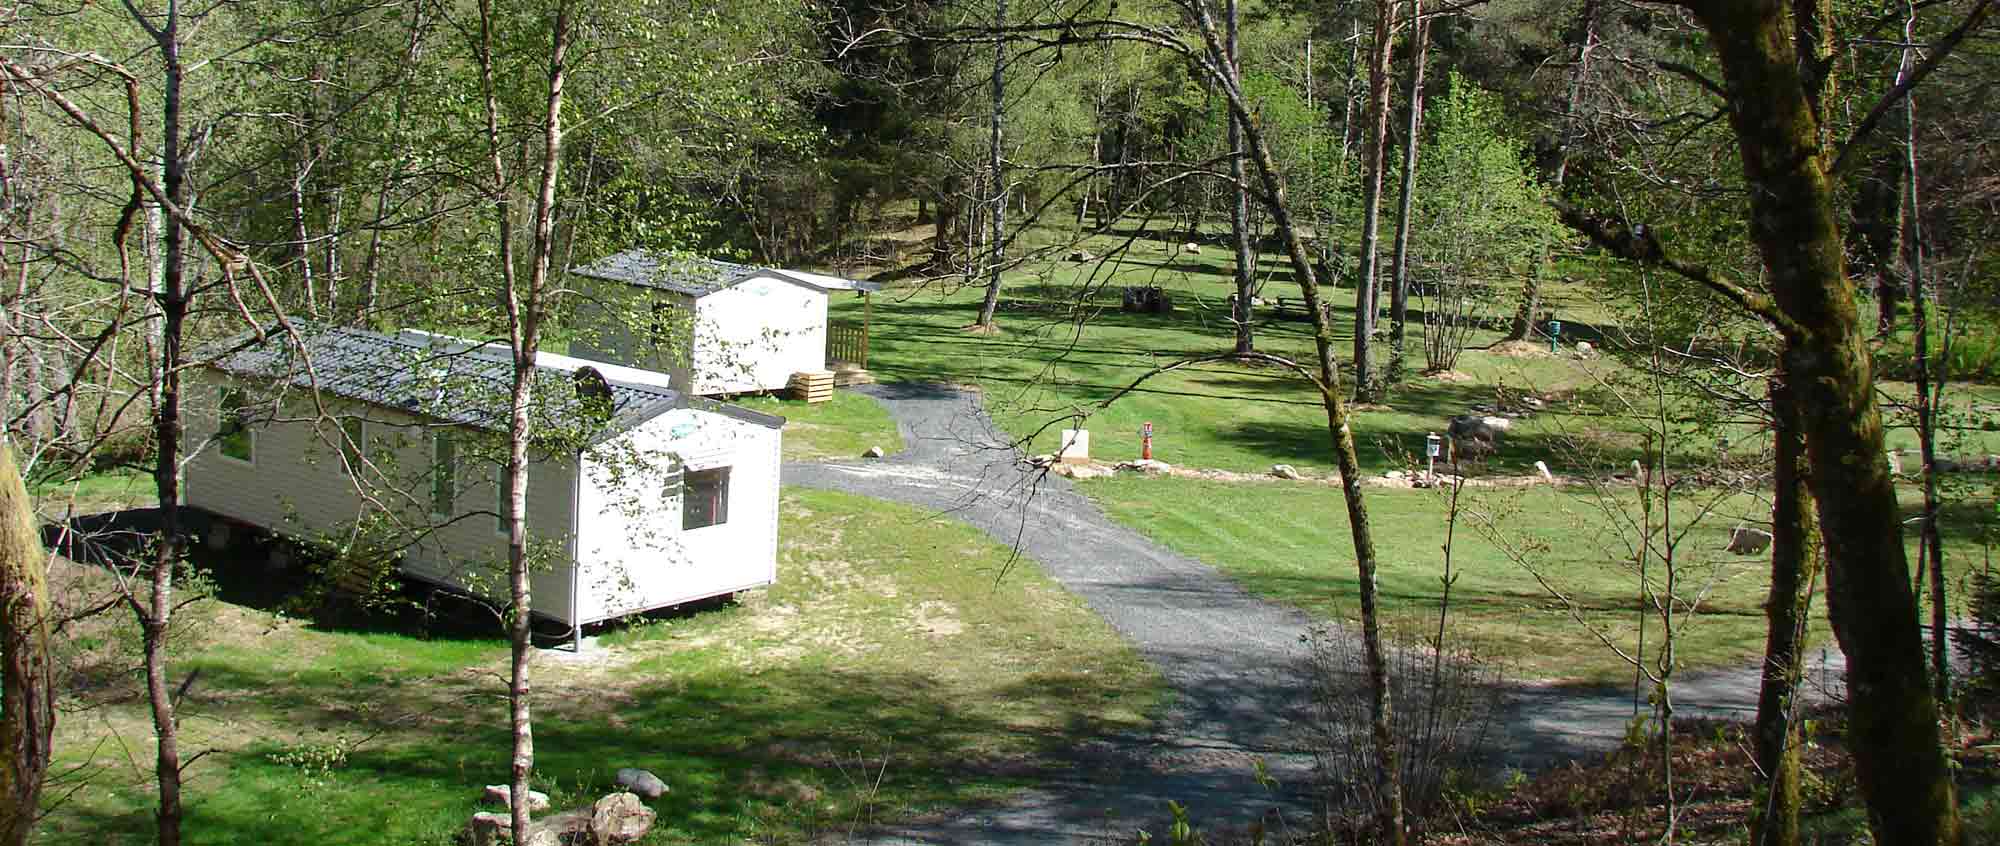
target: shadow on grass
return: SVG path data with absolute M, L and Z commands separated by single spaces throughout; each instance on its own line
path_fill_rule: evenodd
M 1325 421 L 1303 419 L 1296 421 L 1258 420 L 1216 427 L 1216 439 L 1283 463 L 1331 464 Z M 1514 431 L 1502 437 L 1494 454 L 1464 462 L 1464 471 L 1472 478 L 1494 474 L 1517 475 L 1535 472 L 1534 462 L 1547 461 L 1560 471 L 1556 457 L 1574 454 L 1570 438 L 1560 434 Z M 1427 433 L 1443 434 L 1449 424 L 1444 414 L 1435 412 L 1410 412 L 1435 416 L 1434 428 L 1408 425 L 1370 425 L 1384 421 L 1381 415 L 1362 415 L 1355 426 L 1356 447 L 1364 469 L 1388 469 L 1395 466 L 1393 456 L 1384 453 L 1385 442 L 1398 446 L 1416 457 L 1422 456 Z M 1641 454 L 1639 448 L 1603 447 L 1592 456 L 1606 463 L 1606 471 L 1620 468 Z
M 426 640 L 491 641 L 504 635 L 502 616 L 493 604 L 459 591 L 405 578 L 363 601 L 326 590 L 310 565 L 310 555 L 295 542 L 272 535 L 236 539 L 226 550 L 207 547 L 215 517 L 191 506 L 180 511 L 186 559 L 213 597 L 227 603 L 304 618 L 318 631 L 387 634 Z M 43 527 L 44 542 L 52 552 L 83 565 L 132 573 L 148 573 L 161 520 L 159 508 L 147 507 L 81 516 Z M 544 622 L 537 627 L 536 644 L 549 647 L 567 641 L 569 633 Z
M 672 791 L 654 804 L 661 826 L 645 842 L 734 842 L 758 834 L 789 843 L 866 826 L 881 817 L 989 801 L 997 788 L 1046 779 L 1054 770 L 1025 764 L 1020 754 L 994 752 L 994 737 L 1028 735 L 1027 751 L 1040 760 L 1061 760 L 1075 739 L 1112 730 L 1087 721 L 1035 730 L 1005 723 L 922 674 L 861 672 L 809 665 L 759 671 L 734 667 L 676 668 L 655 682 L 614 675 L 584 689 L 540 689 L 535 733 L 537 786 L 555 795 L 559 806 L 582 805 L 611 790 L 618 767 L 643 767 L 663 776 Z M 309 734 L 300 742 L 269 741 L 205 758 L 192 769 L 187 827 L 189 843 L 444 843 L 463 824 L 484 784 L 505 782 L 510 757 L 505 705 L 499 682 L 460 674 L 416 679 L 360 675 L 332 667 L 304 672 L 269 671 L 240 662 L 203 666 L 204 694 L 190 700 L 184 719 L 254 724 L 273 718 Z M 1053 672 L 982 694 L 1050 715 L 1073 711 L 1102 692 L 1089 677 Z M 59 820 L 62 841 L 101 843 L 143 839 L 151 833 L 151 818 L 142 806 L 119 813 L 101 808 L 65 812 Z M 285 762 L 285 754 L 338 737 L 366 738 L 341 764 L 322 771 Z M 127 793 L 144 803 L 144 790 Z

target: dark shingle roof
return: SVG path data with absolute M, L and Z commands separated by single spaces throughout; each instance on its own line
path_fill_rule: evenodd
M 589 264 L 574 268 L 570 272 L 581 276 L 673 291 L 698 298 L 752 278 L 765 277 L 784 280 L 822 292 L 835 288 L 870 291 L 880 289 L 877 284 L 727 262 L 708 258 L 675 256 L 641 249 L 632 249 L 605 257 Z
M 264 342 L 249 333 L 219 344 L 212 367 L 231 374 L 275 381 L 332 395 L 482 429 L 504 432 L 512 377 L 511 353 L 504 347 L 478 346 L 444 336 L 396 337 L 367 331 L 292 321 L 304 344 L 293 344 L 277 324 L 265 328 Z M 667 411 L 694 406 L 772 427 L 782 426 L 783 419 L 725 404 L 693 398 L 669 388 L 610 381 L 610 416 L 590 439 L 594 443 L 605 441 Z M 552 424 L 580 419 L 585 413 L 571 370 L 543 365 L 537 367 L 537 414 Z
M 749 278 L 767 274 L 763 268 L 698 257 L 675 257 L 637 249 L 617 253 L 571 271 L 577 275 L 664 289 L 698 297 L 723 289 Z

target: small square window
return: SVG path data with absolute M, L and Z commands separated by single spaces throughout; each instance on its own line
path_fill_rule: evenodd
M 221 394 L 221 406 L 219 426 L 216 436 L 217 447 L 221 455 L 241 462 L 254 463 L 254 434 L 249 423 L 249 402 L 243 390 L 225 387 Z
M 683 476 L 682 502 L 683 510 L 683 530 L 689 530 L 726 523 L 729 487 L 729 467 L 713 469 L 686 471 Z

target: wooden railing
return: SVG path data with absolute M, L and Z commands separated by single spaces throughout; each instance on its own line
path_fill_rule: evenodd
M 826 335 L 827 339 L 826 359 L 830 362 L 839 361 L 853 364 L 864 369 L 867 367 L 868 342 L 868 330 L 865 324 L 829 322 Z

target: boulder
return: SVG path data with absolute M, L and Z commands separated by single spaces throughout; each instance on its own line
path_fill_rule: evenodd
M 1096 260 L 1096 256 L 1086 250 L 1079 249 L 1068 252 L 1067 260 L 1072 263 L 1087 263 Z
M 1740 555 L 1752 555 L 1761 553 L 1768 549 L 1772 541 L 1772 535 L 1768 532 L 1753 528 L 1740 526 L 1732 529 L 1727 551 Z
M 644 769 L 622 768 L 616 772 L 615 785 L 648 801 L 655 801 L 670 790 L 667 784 L 653 773 Z
M 1577 341 L 1574 346 L 1574 354 L 1579 358 L 1590 358 L 1595 356 L 1595 351 L 1593 345 L 1585 341 Z
M 1467 414 L 1451 418 L 1448 422 L 1447 431 L 1458 455 L 1472 457 L 1485 456 L 1495 450 L 1502 434 L 1511 427 L 1511 421 L 1505 418 Z
M 1384 474 L 1385 478 L 1395 480 L 1400 480 L 1405 479 L 1408 475 L 1404 470 L 1391 470 Z
M 1304 477 L 1294 467 L 1288 464 L 1275 464 L 1270 470 L 1271 475 L 1281 479 L 1290 480 L 1300 480 Z
M 863 453 L 862 457 L 868 459 L 880 459 L 885 457 L 885 452 L 880 446 L 872 446 Z
M 614 846 L 633 842 L 644 836 L 652 827 L 656 818 L 655 812 L 644 805 L 634 793 L 619 792 L 607 795 L 596 802 L 590 812 L 588 827 L 596 846 Z
M 1050 468 L 1053 473 L 1074 479 L 1083 480 L 1113 476 L 1116 472 L 1114 467 L 1092 464 L 1057 463 Z
M 1149 474 L 1166 474 L 1171 472 L 1172 467 L 1169 463 L 1153 459 L 1139 459 L 1118 464 L 1116 469 L 1127 470 Z
M 1193 254 L 1200 254 L 1201 252 L 1200 246 L 1194 242 L 1188 242 L 1183 245 L 1183 251 Z
M 503 840 L 511 840 L 511 820 L 508 814 L 481 811 L 473 814 L 466 826 L 467 842 L 473 846 L 493 846 Z
M 483 801 L 498 804 L 504 807 L 511 807 L 510 796 L 510 787 L 506 785 L 488 785 L 484 787 Z M 529 809 L 531 813 L 540 813 L 548 810 L 551 806 L 550 799 L 547 794 L 539 791 L 529 790 Z
M 524 846 L 560 846 L 577 841 L 576 836 L 589 830 L 590 816 L 587 811 L 575 810 L 531 820 L 531 830 Z M 499 812 L 479 812 L 472 816 L 466 827 L 466 841 L 473 846 L 495 846 L 513 841 L 510 814 Z

